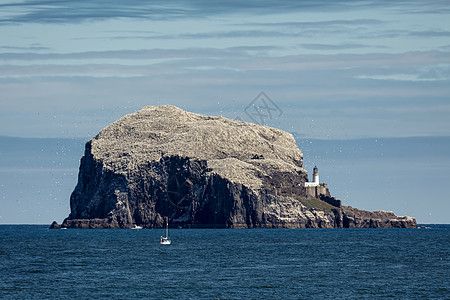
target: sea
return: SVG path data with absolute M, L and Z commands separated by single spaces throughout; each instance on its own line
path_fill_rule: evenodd
M 165 234 L 164 229 L 65 229 L 53 229 L 40 225 L 0 225 L 0 299 L 356 299 L 386 298 L 391 299 L 450 299 L 450 225 L 428 225 L 419 229 L 198 229 L 170 229 L 169 234 L 172 244 L 163 246 L 159 242 L 160 236 Z

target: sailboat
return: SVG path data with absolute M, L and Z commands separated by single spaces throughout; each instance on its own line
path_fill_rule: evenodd
M 165 237 L 161 236 L 160 240 L 160 244 L 164 245 L 168 245 L 171 244 L 171 241 L 168 236 L 168 218 L 166 221 L 166 235 Z

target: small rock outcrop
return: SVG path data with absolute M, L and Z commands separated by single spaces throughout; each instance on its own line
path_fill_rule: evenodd
M 162 228 L 164 218 L 169 217 L 171 226 L 185 227 L 256 228 L 325 228 L 348 227 L 416 227 L 415 219 L 406 217 L 401 218 L 387 212 L 366 212 L 343 206 L 324 203 L 325 210 L 308 206 L 307 195 L 303 183 L 308 181 L 307 173 L 303 168 L 303 156 L 291 134 L 278 129 L 220 117 L 211 117 L 188 112 L 176 107 L 164 105 L 155 107 L 149 106 L 135 113 L 125 116 L 99 132 L 95 137 L 86 143 L 85 153 L 81 161 L 77 184 L 70 198 L 71 213 L 60 226 L 70 228 L 131 228 L 137 225 L 146 228 Z
M 344 206 L 342 209 L 342 227 L 347 228 L 412 228 L 417 228 L 416 220 L 414 218 L 406 216 L 396 216 L 393 212 L 379 211 L 375 211 L 373 212 L 356 209 L 349 206 Z
M 60 225 L 55 221 L 54 220 L 50 226 L 50 229 L 61 229 L 61 225 Z

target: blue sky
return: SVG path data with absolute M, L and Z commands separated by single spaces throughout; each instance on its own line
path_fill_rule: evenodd
M 267 124 L 295 133 L 299 136 L 332 139 L 371 137 L 448 136 L 450 125 L 450 5 L 448 1 L 155 1 L 46 1 L 36 0 L 6 1 L 0 5 L 0 135 L 26 137 L 90 137 L 122 115 L 133 112 L 147 105 L 172 104 L 194 112 L 248 120 L 244 110 L 261 91 L 265 92 L 284 112 L 281 116 L 267 120 Z

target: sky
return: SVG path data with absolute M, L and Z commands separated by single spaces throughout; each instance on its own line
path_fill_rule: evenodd
M 447 185 L 450 179 L 450 154 L 440 150 L 450 147 L 450 1 L 420 1 L 260 0 L 234 1 L 175 0 L 171 1 L 65 0 L 2 0 L 0 4 L 0 204 L 0 223 L 49 223 L 54 220 L 60 221 L 69 214 L 69 197 L 76 183 L 79 160 L 83 153 L 82 143 L 119 118 L 149 105 L 171 104 L 192 112 L 232 118 L 272 126 L 293 133 L 305 155 L 305 166 L 309 172 L 316 163 L 334 195 L 353 207 L 371 210 L 384 209 L 415 217 L 423 223 L 449 223 L 447 212 L 450 208 Z M 57 138 L 48 140 L 18 140 L 4 137 Z M 355 140 L 352 147 L 341 147 L 339 140 Z M 417 143 L 405 142 L 407 137 L 421 137 Z M 383 140 L 384 147 L 372 145 Z
M 450 3 L 446 1 L 341 1 L 332 0 L 306 1 L 182 1 L 85 1 L 3 0 L 0 5 L 0 135 L 23 137 L 50 137 L 89 138 L 120 117 L 148 105 L 172 104 L 193 112 L 254 121 L 246 108 L 275 104 L 278 110 L 257 122 L 280 128 L 305 138 L 344 139 L 379 137 L 448 136 L 450 127 Z M 258 97 L 262 91 L 271 100 L 263 103 Z

